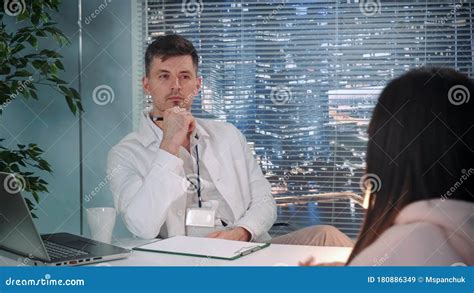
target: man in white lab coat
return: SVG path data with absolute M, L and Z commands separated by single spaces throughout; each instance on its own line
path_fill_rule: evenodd
M 193 117 L 190 111 L 193 99 L 201 87 L 201 79 L 197 76 L 198 56 L 192 43 L 177 34 L 157 38 L 147 49 L 145 58 L 146 75 L 143 79 L 143 88 L 153 101 L 153 108 L 142 113 L 141 122 L 138 130 L 128 135 L 111 149 L 108 159 L 108 168 L 115 205 L 129 230 L 141 238 L 169 237 L 177 235 L 200 236 L 245 241 L 266 241 L 270 239 L 268 231 L 276 220 L 276 205 L 271 193 L 270 185 L 263 175 L 250 150 L 243 135 L 232 124 Z
M 158 38 L 148 46 L 145 56 L 146 75 L 143 79 L 143 90 L 153 98 L 153 108 L 143 112 L 138 130 L 128 135 L 111 149 L 108 159 L 108 173 L 116 207 L 129 230 L 137 236 L 148 239 L 181 235 L 219 238 L 233 240 L 307 245 L 352 246 L 352 241 L 334 227 L 321 225 L 305 228 L 270 240 L 268 232 L 276 220 L 276 206 L 269 183 L 265 178 L 248 147 L 245 137 L 230 123 L 194 118 L 190 111 L 193 99 L 201 87 L 201 78 L 197 76 L 198 56 L 192 43 L 179 35 L 166 35 Z

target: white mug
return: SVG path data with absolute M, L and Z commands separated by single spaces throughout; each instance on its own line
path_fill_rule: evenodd
M 95 208 L 90 208 L 86 210 L 87 219 L 91 233 L 91 238 L 98 241 L 110 244 L 112 239 L 112 235 L 115 224 L 116 214 L 116 209 L 109 207 L 99 207 Z

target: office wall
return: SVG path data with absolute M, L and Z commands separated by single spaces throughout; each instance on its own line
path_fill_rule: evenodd
M 130 0 L 114 0 L 110 2 L 101 0 L 93 1 L 82 1 L 83 47 L 82 95 L 85 111 L 83 118 L 83 182 L 84 208 L 108 206 L 113 206 L 113 201 L 106 176 L 106 163 L 107 155 L 111 147 L 116 144 L 127 134 L 132 131 L 132 98 L 131 23 Z M 120 219 L 118 219 L 114 235 L 124 236 L 126 232 Z M 88 235 L 86 216 L 84 214 L 84 232 Z

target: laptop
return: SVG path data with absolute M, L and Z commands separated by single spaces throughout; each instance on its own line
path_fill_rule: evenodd
M 36 266 L 73 266 L 113 260 L 128 257 L 132 251 L 130 250 L 67 233 L 59 233 L 40 235 L 35 226 L 31 214 L 23 197 L 20 192 L 16 192 L 6 188 L 5 182 L 14 175 L 10 174 L 0 173 L 0 249 L 25 257 Z

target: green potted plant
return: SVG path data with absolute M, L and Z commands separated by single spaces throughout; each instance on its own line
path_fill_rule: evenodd
M 2 0 L 0 16 L 0 118 L 7 107 L 18 99 L 41 99 L 41 88 L 46 87 L 53 88 L 63 95 L 71 112 L 75 115 L 83 111 L 79 93 L 65 81 L 59 78 L 60 71 L 64 71 L 62 60 L 63 56 L 56 51 L 42 48 L 43 41 L 53 40 L 60 47 L 69 45 L 70 41 L 56 26 L 52 20 L 51 13 L 59 12 L 60 0 Z M 9 191 L 24 190 L 32 195 L 33 201 L 25 197 L 25 199 L 34 217 L 36 217 L 33 211 L 40 200 L 40 193 L 48 191 L 46 181 L 36 174 L 45 171 L 51 173 L 52 171 L 50 164 L 42 158 L 43 150 L 34 143 L 23 145 L 18 144 L 14 148 L 5 146 L 8 140 L 0 137 L 0 172 L 10 174 L 4 182 L 0 182 Z M 3 126 L 8 128 L 8 124 Z

